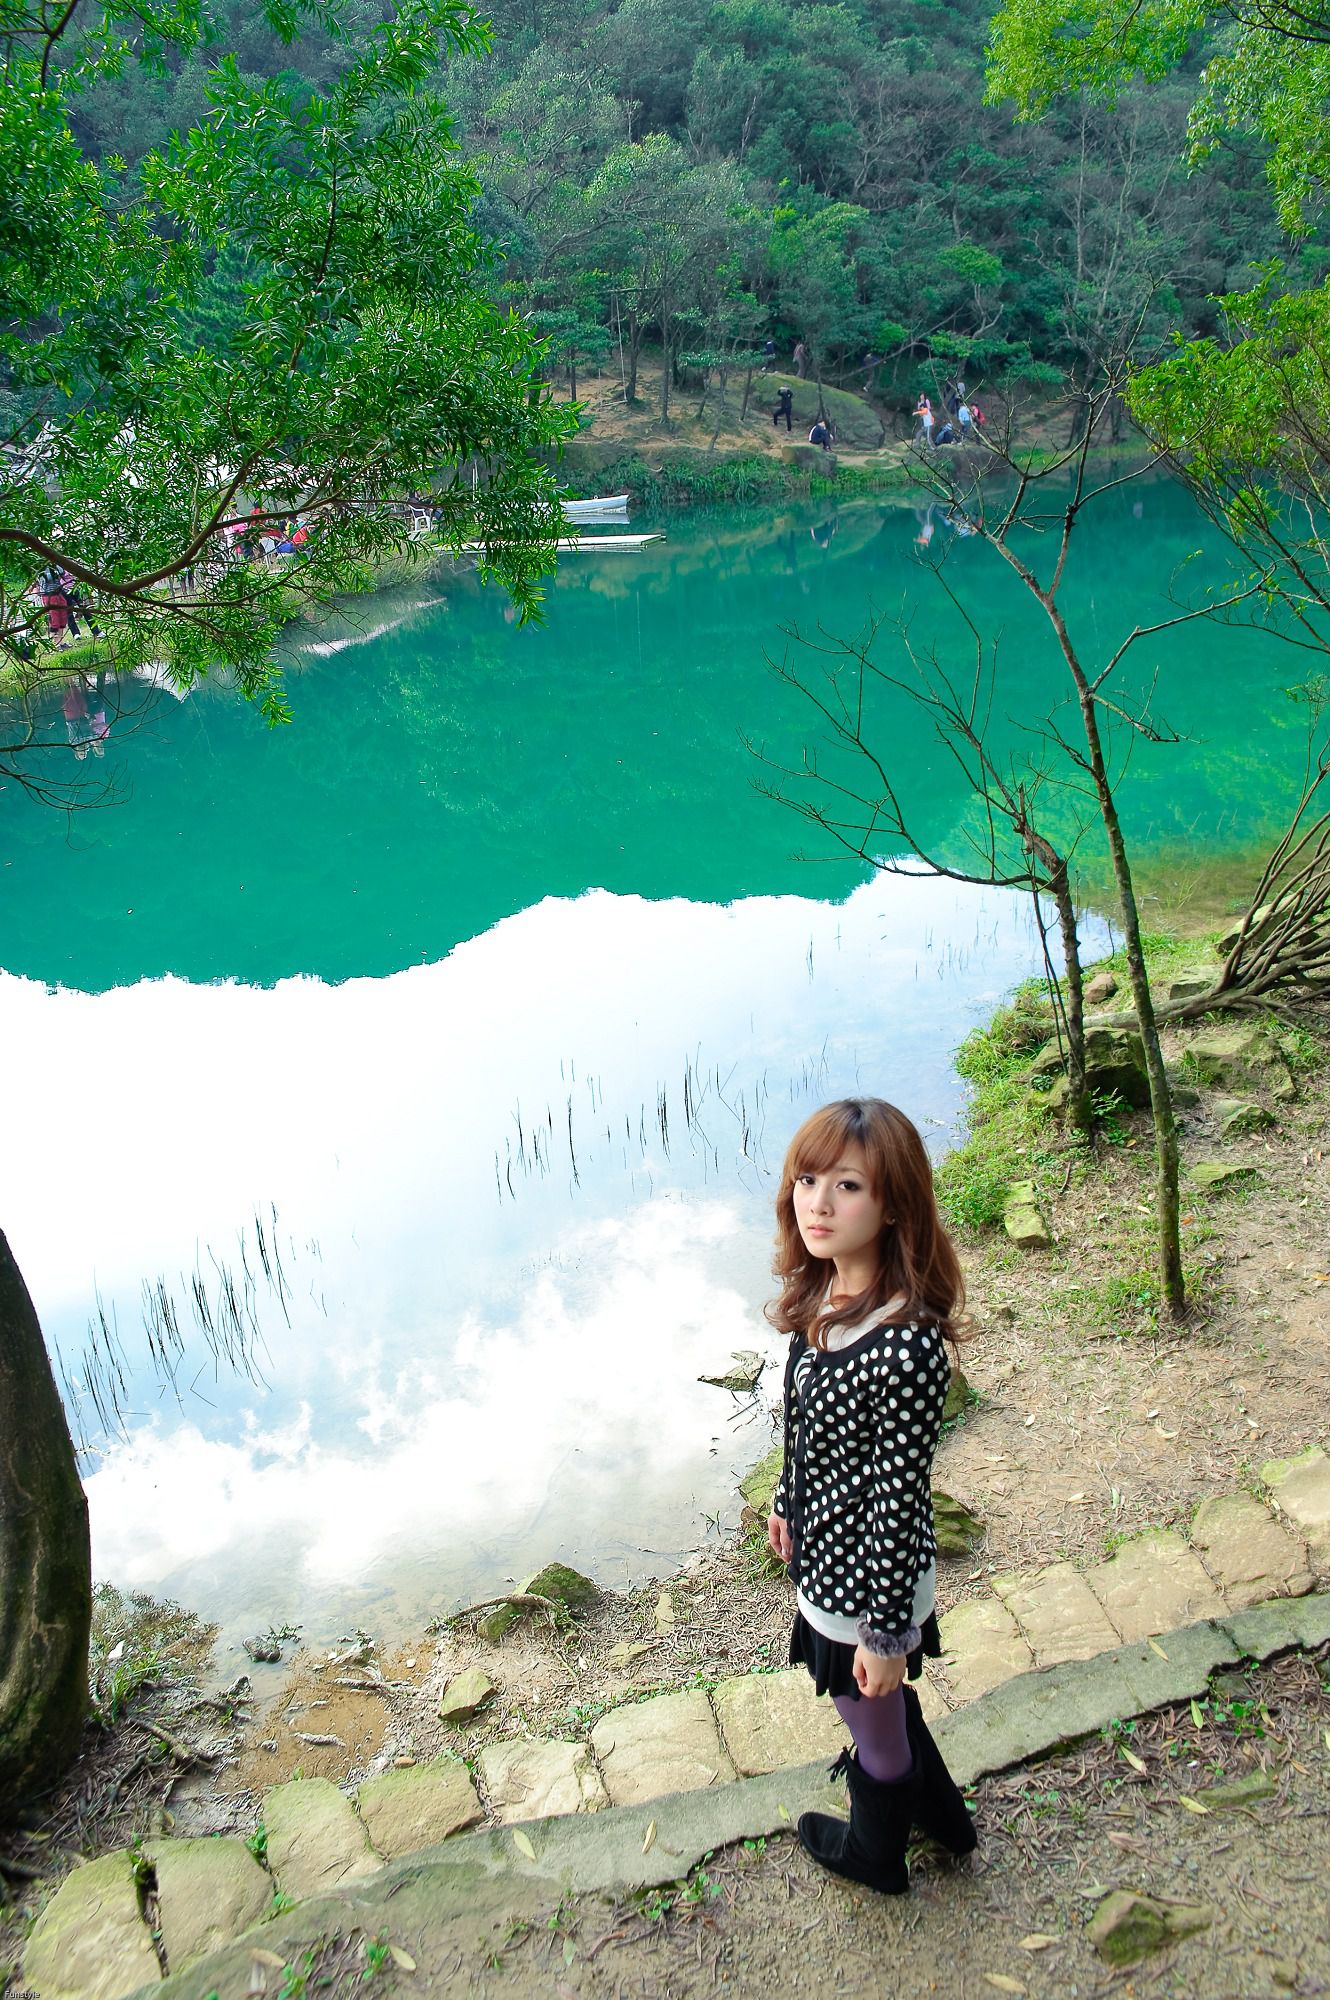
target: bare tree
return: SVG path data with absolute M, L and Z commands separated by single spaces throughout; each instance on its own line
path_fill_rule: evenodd
M 1136 625 L 1106 654 L 1073 631 L 1061 602 L 1074 535 L 1088 508 L 1118 487 L 1161 462 L 1161 454 L 1128 471 L 1099 480 L 1092 476 L 1092 447 L 1122 389 L 1122 368 L 1105 367 L 1089 397 L 1086 423 L 1076 445 L 1048 459 L 1015 450 L 1010 434 L 990 441 L 983 461 L 972 454 L 921 453 L 922 476 L 958 519 L 1001 558 L 1037 606 L 1047 624 L 1068 677 L 1077 731 L 1072 735 L 1056 716 L 1046 719 L 1041 731 L 1085 782 L 1102 824 L 1113 875 L 1137 1030 L 1141 1035 L 1155 1138 L 1158 1248 L 1163 1293 L 1175 1317 L 1185 1310 L 1185 1287 L 1180 1248 L 1177 1133 L 1145 958 L 1132 871 L 1116 795 L 1119 773 L 1112 769 L 1115 733 L 1157 744 L 1178 741 L 1176 734 L 1152 714 L 1153 684 L 1143 699 L 1133 699 L 1121 686 L 1120 669 L 1133 647 L 1190 623 L 1219 616 L 1254 598 L 1265 600 L 1270 588 L 1268 571 L 1249 574 L 1225 593 L 1146 625 Z
M 1057 1037 L 1067 1063 L 1069 1117 L 1087 1131 L 1093 1116 L 1087 1087 L 1082 963 L 1069 857 L 1040 827 L 1037 808 L 1049 781 L 1046 757 L 1037 752 L 1022 759 L 1000 759 L 988 743 L 997 677 L 997 645 L 987 640 L 938 569 L 939 581 L 968 631 L 973 665 L 964 683 L 943 665 L 936 651 L 917 649 L 907 621 L 896 621 L 889 633 L 902 662 L 898 671 L 882 661 L 885 620 L 874 613 L 857 637 L 846 639 L 819 629 L 815 639 L 792 628 L 784 659 L 768 661 L 777 678 L 800 694 L 823 721 L 833 750 L 847 754 L 851 778 L 824 766 L 816 746 L 806 748 L 799 765 L 781 764 L 751 742 L 747 747 L 773 776 L 757 781 L 757 790 L 792 810 L 850 854 L 885 872 L 912 872 L 919 862 L 929 873 L 955 880 L 1022 889 L 1031 893 L 1040 930 Z M 905 697 L 928 715 L 940 744 L 958 766 L 966 792 L 978 803 L 977 824 L 966 829 L 967 858 L 942 853 L 924 836 L 890 759 L 877 747 L 879 722 L 873 712 L 873 694 Z M 1041 903 L 1046 895 L 1055 905 L 1065 976 L 1060 982 L 1053 968 Z M 816 680 L 804 671 L 814 658 L 828 663 Z

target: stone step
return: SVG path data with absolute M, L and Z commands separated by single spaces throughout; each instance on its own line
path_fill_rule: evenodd
M 473 1912 L 483 1884 L 495 1890 L 490 1909 L 536 1911 L 571 1893 L 622 1895 L 680 1880 L 714 1848 L 790 1831 L 803 1810 L 844 1809 L 844 1788 L 829 1786 L 822 1761 L 671 1795 L 642 1805 L 569 1814 L 461 1833 L 427 1855 L 390 1863 L 374 1878 L 289 1912 L 165 1984 L 161 2000 L 207 2000 L 212 1993 L 243 1993 L 253 1970 L 252 1947 L 259 1944 L 291 1961 L 342 1920 L 388 1935 L 399 1924 L 405 1902 L 438 1911 Z M 1235 1612 L 1094 1657 L 1025 1673 L 944 1719 L 935 1733 L 950 1769 L 961 1786 L 1051 1752 L 1111 1722 L 1204 1695 L 1212 1673 L 1246 1659 L 1262 1661 L 1296 1648 L 1314 1650 L 1330 1640 L 1330 1595 L 1311 1595 Z M 104 1987 L 97 2000 L 117 1999 Z

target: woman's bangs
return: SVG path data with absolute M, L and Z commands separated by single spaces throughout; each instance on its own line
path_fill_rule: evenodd
M 858 1128 L 859 1122 L 851 1112 L 843 1112 L 833 1106 L 808 1121 L 796 1138 L 797 1151 L 793 1153 L 790 1166 L 790 1181 L 804 1173 L 819 1173 L 827 1171 L 840 1161 L 847 1145 L 864 1146 Z

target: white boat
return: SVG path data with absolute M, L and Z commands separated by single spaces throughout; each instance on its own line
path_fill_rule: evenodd
M 580 519 L 599 514 L 621 514 L 627 511 L 629 499 L 627 494 L 582 499 L 562 499 L 560 505 L 565 518 L 572 520 Z

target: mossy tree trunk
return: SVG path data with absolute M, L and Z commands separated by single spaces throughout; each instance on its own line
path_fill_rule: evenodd
M 0 1824 L 27 1799 L 46 1789 L 76 1755 L 87 1708 L 87 1671 L 91 1602 L 90 1551 L 86 1502 L 66 1421 L 33 1304 L 4 1236 L 0 1232 Z
M 1099 705 L 1066 626 L 1051 596 L 1040 592 L 1075 687 L 1087 751 L 1087 763 L 1107 841 L 1118 900 L 1132 996 L 1149 1085 L 1156 1158 L 1157 1230 L 1162 1288 L 1170 1311 L 1175 1318 L 1183 1316 L 1186 1300 L 1180 1241 L 1179 1154 L 1177 1127 L 1148 976 L 1132 875 L 1111 779 L 1107 769 L 1099 721 Z
M 1087 1086 L 1084 1014 L 1084 975 L 1081 961 L 1078 922 L 1066 858 L 1027 823 L 1021 828 L 1026 846 L 1043 871 L 1045 883 L 1057 911 L 1064 963 L 1064 995 L 1058 996 L 1055 983 L 1050 979 L 1054 1006 L 1060 1010 L 1067 1037 L 1068 1119 L 1079 1129 L 1089 1133 L 1094 1119 Z

